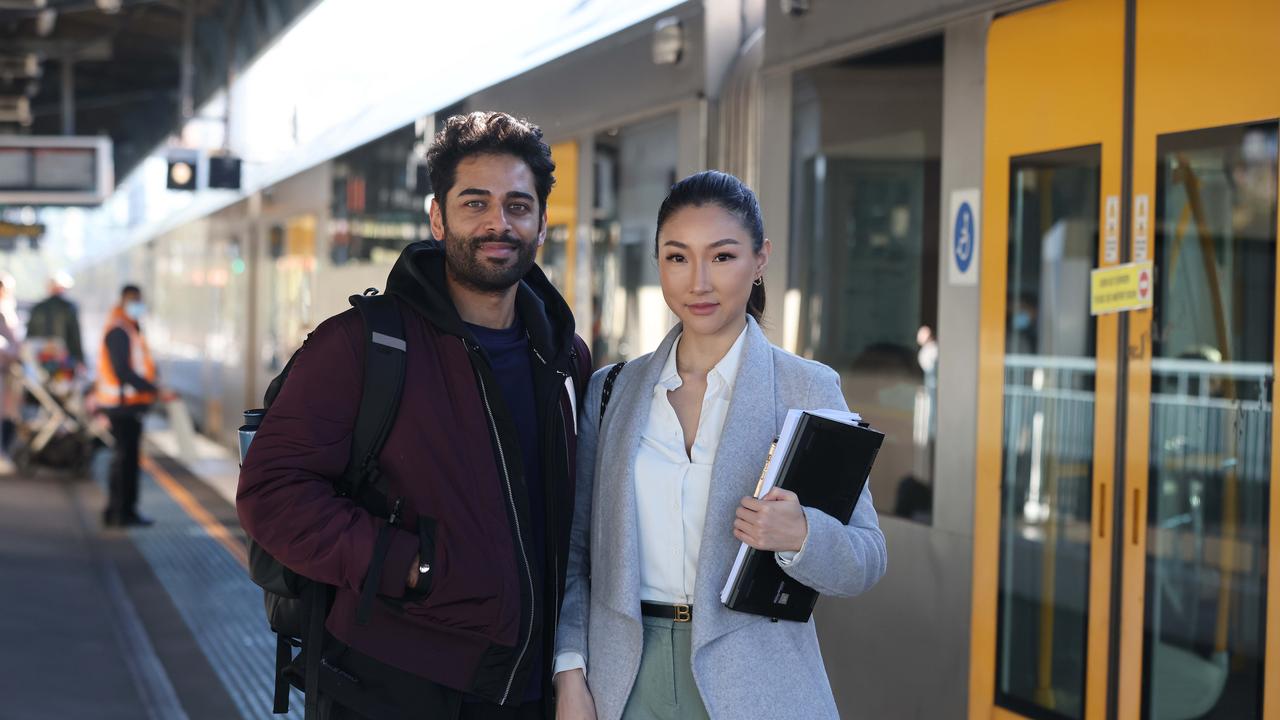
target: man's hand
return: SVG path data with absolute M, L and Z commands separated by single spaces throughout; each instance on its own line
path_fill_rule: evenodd
M 556 720 L 596 720 L 597 717 L 593 699 L 585 679 L 585 673 L 581 668 L 559 672 L 553 678 L 556 694 Z
M 734 522 L 734 537 L 754 548 L 767 551 L 800 551 L 807 536 L 807 519 L 795 493 L 779 488 L 774 488 L 760 501 L 751 496 L 743 497 Z

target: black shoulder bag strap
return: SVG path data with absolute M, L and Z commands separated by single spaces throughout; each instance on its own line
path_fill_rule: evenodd
M 338 490 L 339 494 L 350 497 L 363 507 L 386 521 L 380 528 L 357 610 L 357 623 L 363 625 L 369 622 L 386 555 L 389 550 L 393 529 L 399 522 L 400 501 L 388 509 L 386 496 L 380 489 L 381 472 L 377 460 L 396 418 L 402 394 L 406 360 L 406 345 L 401 314 L 395 300 L 388 296 L 366 295 L 351 297 L 352 304 L 363 314 L 366 331 L 366 359 L 362 398 L 353 437 L 351 460 Z
M 398 507 L 388 510 L 386 496 L 379 491 L 380 472 L 378 458 L 398 414 L 405 374 L 407 349 L 402 314 L 394 298 L 370 290 L 363 294 L 350 296 L 349 301 L 361 314 L 365 331 L 365 356 L 361 400 L 353 432 L 350 460 L 343 475 L 334 485 L 339 496 L 349 497 L 362 507 L 378 516 L 389 518 L 379 532 L 370 566 L 362 588 L 361 601 L 357 611 L 357 622 L 367 624 L 391 537 L 391 529 L 398 521 Z M 328 589 L 320 583 L 315 583 L 309 605 L 307 636 L 304 646 L 307 650 L 305 718 L 318 717 L 318 685 L 323 646 L 324 620 Z
M 406 345 L 403 319 L 396 300 L 388 295 L 351 295 L 350 302 L 361 313 L 366 334 L 364 375 L 361 399 L 354 430 L 349 464 L 337 487 L 339 494 L 354 499 L 367 509 L 385 517 L 385 497 L 372 498 L 372 506 L 362 503 L 361 491 L 377 488 L 380 477 L 378 457 L 394 424 L 401 400 L 406 366 Z
M 625 365 L 625 360 L 614 365 L 606 376 L 604 382 L 602 390 L 598 427 L 602 425 L 604 417 L 613 389 L 614 384 L 624 365 Z

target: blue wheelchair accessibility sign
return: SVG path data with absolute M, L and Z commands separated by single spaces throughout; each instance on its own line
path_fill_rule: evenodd
M 952 191 L 950 206 L 950 226 L 952 230 L 948 277 L 952 285 L 972 286 L 977 285 L 981 259 L 981 242 L 980 191 L 975 188 Z
M 954 230 L 953 241 L 956 263 L 961 273 L 968 272 L 972 259 L 974 246 L 974 216 L 972 208 L 968 202 L 963 202 L 958 209 Z

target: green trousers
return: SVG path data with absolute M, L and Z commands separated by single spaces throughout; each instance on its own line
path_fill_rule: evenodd
M 644 643 L 642 658 L 638 674 L 622 716 L 622 720 L 710 720 L 692 675 L 691 652 L 691 624 L 661 618 L 643 617 Z

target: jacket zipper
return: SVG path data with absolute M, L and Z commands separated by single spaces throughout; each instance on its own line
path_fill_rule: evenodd
M 553 591 L 554 609 L 552 633 L 552 639 L 557 635 L 562 599 L 559 594 L 559 570 L 558 547 L 553 536 L 553 554 L 552 558 L 553 572 Z M 555 402 L 562 429 L 562 441 L 561 446 L 564 452 L 566 474 L 571 471 L 570 460 L 568 450 L 568 441 L 567 428 L 562 407 L 559 398 L 559 389 L 557 389 Z M 544 366 L 549 365 L 538 351 L 529 335 L 530 346 L 535 356 Z M 554 372 L 560 377 L 566 379 L 571 377 L 570 373 L 553 368 Z M 576 368 L 577 353 L 575 348 L 570 348 L 570 358 Z M 571 511 L 569 519 L 571 533 L 572 531 L 573 513 Z M 549 532 L 554 533 L 556 528 L 551 528 Z
M 527 652 L 532 635 L 537 600 L 526 549 L 524 544 L 512 487 L 501 441 L 488 397 L 483 377 L 477 374 L 484 404 L 492 433 L 495 438 L 511 511 L 516 528 L 516 535 L 526 576 L 528 580 L 530 592 L 530 617 L 525 638 L 500 703 L 505 705 L 509 697 L 515 678 Z M 479 348 L 471 347 L 471 352 L 477 352 Z
M 558 546 L 556 546 L 556 555 L 553 559 L 553 569 L 555 584 L 553 588 L 553 597 L 555 601 L 555 610 L 553 630 L 553 639 L 558 633 L 558 629 L 562 600 L 559 594 L 558 571 Z M 562 406 L 559 406 L 559 413 L 562 429 L 562 447 L 565 458 L 565 471 L 567 475 L 573 472 L 568 450 L 568 440 L 567 427 Z M 571 535 L 574 513 L 574 509 L 571 505 L 571 511 L 569 517 L 569 527 Z M 557 397 L 557 405 L 561 404 Z M 576 500 L 576 491 L 573 500 Z

